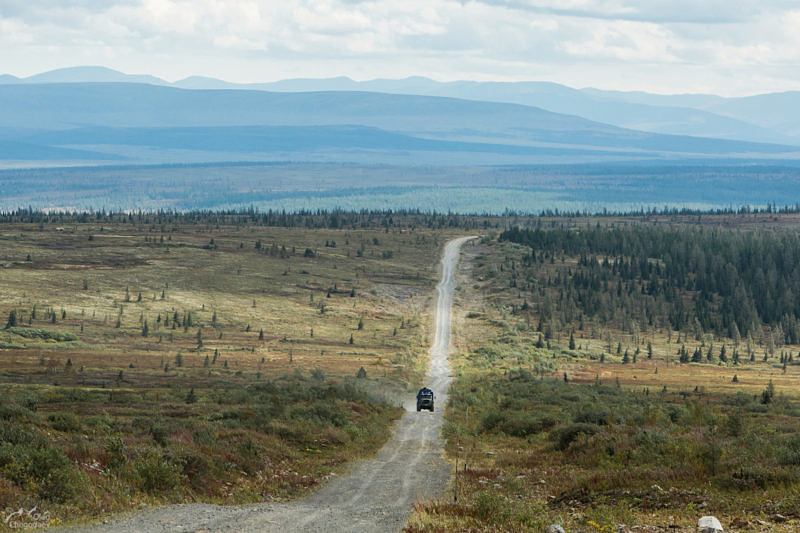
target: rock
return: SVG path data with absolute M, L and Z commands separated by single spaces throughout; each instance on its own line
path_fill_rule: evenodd
M 566 533 L 562 526 L 556 524 L 552 524 L 547 528 L 546 533 Z
M 723 531 L 722 525 L 716 517 L 710 516 L 704 516 L 698 520 L 697 529 L 699 533 L 715 533 Z
M 770 519 L 774 522 L 778 523 L 782 523 L 787 522 L 788 518 L 780 514 L 775 514 L 770 516 Z
M 652 490 L 663 493 L 664 492 L 665 492 L 659 485 L 655 484 L 651 486 L 651 490 Z

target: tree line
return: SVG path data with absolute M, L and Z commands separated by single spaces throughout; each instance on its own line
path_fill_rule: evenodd
M 177 225 L 236 226 L 253 226 L 322 229 L 382 229 L 415 227 L 434 229 L 452 228 L 471 229 L 502 228 L 504 217 L 481 216 L 446 213 L 426 212 L 419 210 L 361 210 L 357 211 L 335 210 L 260 211 L 254 208 L 239 210 L 207 210 L 175 211 L 167 210 L 130 212 L 101 210 L 76 212 L 70 211 L 44 211 L 25 208 L 0 213 L 0 223 L 57 224 L 125 224 L 159 226 Z
M 699 334 L 710 332 L 735 339 L 761 334 L 767 325 L 780 342 L 795 344 L 800 340 L 800 235 L 788 232 L 751 232 L 699 227 L 664 227 L 639 224 L 631 227 L 539 228 L 527 229 L 515 228 L 502 232 L 500 239 L 531 247 L 520 265 L 510 265 L 512 286 L 541 293 L 541 321 L 556 316 L 563 324 L 589 317 L 642 329 L 654 326 Z M 555 268 L 557 258 L 562 268 Z

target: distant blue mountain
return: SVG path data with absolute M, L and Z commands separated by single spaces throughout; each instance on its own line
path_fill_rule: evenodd
M 631 129 L 657 133 L 800 145 L 800 93 L 780 93 L 741 98 L 726 98 L 714 95 L 696 94 L 662 95 L 636 91 L 629 92 L 594 89 L 575 89 L 551 82 L 482 82 L 464 81 L 440 82 L 423 77 L 358 81 L 345 77 L 318 79 L 293 79 L 264 83 L 236 84 L 209 77 L 194 76 L 171 83 L 150 75 L 129 75 L 103 67 L 70 67 L 22 78 L 6 75 L 0 76 L 0 84 L 113 82 L 140 83 L 197 90 L 252 90 L 278 92 L 326 92 L 330 91 L 363 92 L 449 97 L 490 102 L 513 103 L 541 108 L 553 112 L 579 116 L 594 121 Z
M 0 84 L 0 127 L 12 128 L 19 125 L 37 129 L 59 130 L 89 127 L 201 127 L 208 128 L 234 126 L 328 126 L 359 125 L 418 137 L 448 141 L 492 143 L 511 145 L 564 145 L 571 148 L 615 150 L 638 150 L 698 154 L 764 153 L 775 154 L 795 152 L 797 148 L 779 145 L 648 133 L 615 127 L 574 116 L 555 113 L 529 106 L 438 97 L 361 92 L 274 93 L 262 91 L 206 90 L 188 90 L 144 84 L 116 83 L 53 83 L 49 84 Z
M 261 90 L 191 90 L 147 83 L 108 82 L 30 83 L 0 83 L 0 140 L 8 142 L 0 157 L 7 160 L 106 160 L 121 157 L 133 162 L 173 163 L 236 160 L 346 161 L 368 163 L 387 161 L 396 164 L 526 164 L 645 160 L 676 160 L 688 158 L 797 157 L 800 148 L 789 145 L 652 133 L 628 129 L 525 105 L 447 97 L 358 91 L 272 92 Z M 425 84 L 425 79 L 412 79 L 408 84 Z M 98 70 L 96 76 L 114 75 Z
M 415 77 L 393 80 L 379 79 L 359 82 L 343 77 L 322 79 L 292 79 L 268 83 L 246 84 L 234 84 L 211 78 L 189 78 L 175 82 L 175 86 L 196 89 L 241 89 L 289 92 L 330 91 L 360 91 L 452 97 L 483 101 L 513 103 L 538 107 L 554 112 L 575 115 L 592 120 L 626 128 L 658 133 L 722 138 L 763 142 L 800 144 L 799 112 L 792 115 L 794 109 L 800 109 L 800 95 L 792 96 L 791 102 L 771 103 L 782 98 L 777 94 L 765 95 L 747 98 L 725 98 L 713 95 L 660 95 L 641 92 L 606 91 L 594 89 L 575 89 L 551 82 L 479 82 L 467 81 L 439 82 L 423 77 Z M 771 120 L 758 113 L 759 105 L 766 105 L 769 114 L 777 112 L 778 120 Z M 792 106 L 790 120 L 781 120 L 780 115 L 787 105 Z M 748 101 L 756 101 L 755 109 L 750 111 Z
M 144 83 L 156 85 L 170 85 L 168 81 L 149 75 L 129 75 L 109 68 L 97 66 L 78 66 L 58 69 L 23 78 L 16 78 L 16 82 L 29 84 L 52 83 L 78 83 L 101 82 L 115 82 Z

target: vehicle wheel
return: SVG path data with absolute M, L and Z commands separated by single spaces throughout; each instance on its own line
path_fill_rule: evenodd
M 435 406 L 431 405 L 430 412 L 434 412 L 434 407 Z
M 422 409 L 418 406 L 416 410 L 418 411 L 416 412 L 420 412 L 421 410 Z

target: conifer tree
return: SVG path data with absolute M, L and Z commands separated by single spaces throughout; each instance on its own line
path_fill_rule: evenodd
M 17 311 L 13 309 L 12 309 L 9 314 L 8 320 L 7 321 L 6 328 L 9 328 L 17 326 L 18 319 L 17 316 Z

